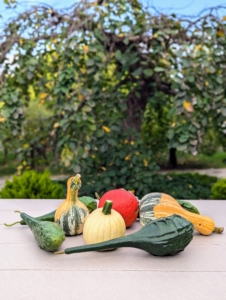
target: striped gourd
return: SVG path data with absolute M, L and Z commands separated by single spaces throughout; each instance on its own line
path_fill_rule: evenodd
M 204 235 L 209 235 L 213 232 L 217 232 L 221 233 L 224 229 L 221 227 L 215 227 L 214 221 L 209 217 L 196 214 L 188 211 L 182 208 L 182 207 L 175 199 L 168 195 L 163 193 L 149 193 L 143 197 L 140 201 L 139 205 L 140 211 L 140 221 L 142 226 L 144 226 L 154 219 L 165 217 L 175 214 L 182 216 L 193 224 L 195 229 L 199 232 Z
M 89 210 L 78 198 L 78 191 L 81 186 L 81 177 L 79 173 L 75 177 L 68 178 L 67 187 L 67 196 L 66 200 L 62 203 L 60 205 L 57 209 L 54 218 L 55 222 L 61 226 L 65 233 L 65 235 L 71 236 L 81 234 L 83 230 L 84 223 L 89 214 Z
M 154 193 L 150 193 L 145 195 L 139 202 L 139 212 L 141 225 L 144 226 L 152 220 L 156 219 L 156 217 L 154 215 L 154 209 L 153 211 L 154 206 L 164 201 L 164 202 L 167 201 L 171 203 L 176 203 L 177 206 L 178 202 L 175 199 L 168 195 L 163 193 L 156 192 Z

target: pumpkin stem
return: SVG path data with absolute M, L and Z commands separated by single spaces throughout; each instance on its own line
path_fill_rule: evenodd
M 105 215 L 110 215 L 111 213 L 111 212 L 113 201 L 109 200 L 106 200 L 106 201 L 102 210 L 102 213 Z
M 213 231 L 213 232 L 217 233 L 221 233 L 220 234 L 224 231 L 224 227 L 215 227 Z
M 16 224 L 19 224 L 21 222 L 19 221 L 15 222 L 11 224 L 7 224 L 5 222 L 4 225 L 8 227 L 12 226 Z

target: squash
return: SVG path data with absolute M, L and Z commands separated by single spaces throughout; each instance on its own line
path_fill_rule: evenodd
M 157 256 L 174 255 L 179 252 L 184 250 L 186 246 L 190 243 L 193 237 L 194 228 L 193 224 L 182 217 L 178 215 L 172 215 L 165 218 L 160 218 L 156 220 L 150 221 L 146 226 L 142 228 L 138 231 L 132 234 L 111 240 L 99 243 L 88 245 L 81 246 L 77 247 L 67 248 L 63 251 L 59 252 L 55 252 L 54 254 L 69 254 L 83 252 L 104 250 L 115 247 L 117 248 L 126 247 L 131 247 L 135 248 L 140 249 L 149 253 Z
M 54 216 L 55 222 L 61 226 L 65 233 L 65 234 L 69 236 L 81 234 L 83 230 L 84 223 L 89 214 L 89 210 L 78 198 L 78 191 L 81 186 L 81 175 L 77 174 L 76 176 L 68 179 L 67 184 L 67 197 L 65 201 L 59 205 Z
M 142 198 L 139 203 L 140 207 L 140 221 L 142 226 L 144 226 L 152 220 L 157 218 L 169 216 L 173 214 L 178 214 L 185 218 L 189 221 L 193 223 L 195 229 L 199 232 L 204 235 L 209 235 L 213 232 L 217 232 L 221 233 L 224 229 L 221 227 L 215 227 L 214 221 L 209 217 L 196 214 L 185 210 L 181 206 L 175 199 L 168 195 L 163 193 L 149 193 Z
M 65 236 L 64 232 L 61 227 L 57 224 L 53 222 L 47 221 L 41 221 L 34 218 L 30 216 L 25 213 L 18 211 L 14 211 L 20 213 L 20 216 L 26 223 L 31 230 L 39 247 L 44 250 L 53 252 L 59 249 L 59 248 L 65 240 Z
M 89 212 L 90 213 L 97 208 L 97 203 L 95 199 L 91 197 L 87 196 L 82 196 L 84 197 L 79 197 L 79 200 L 88 208 Z M 54 222 L 54 218 L 56 211 L 56 210 L 53 211 L 48 213 L 34 218 L 37 220 L 44 221 L 49 221 Z M 19 221 L 17 221 L 11 224 L 4 223 L 4 225 L 8 227 L 13 226 L 17 224 L 23 225 L 27 225 L 25 221 L 22 219 Z
M 196 208 L 196 206 L 189 202 L 188 201 L 176 199 L 177 201 L 184 209 L 193 213 L 200 214 L 199 210 Z
M 114 202 L 112 208 L 118 212 L 119 213 L 120 213 L 124 220 L 127 227 L 131 226 L 136 220 L 136 219 L 138 215 L 138 206 L 139 206 L 137 198 L 135 197 L 133 193 L 128 191 L 124 189 L 115 189 L 107 191 L 104 195 L 103 194 L 99 200 L 98 208 L 99 208 L 103 207 L 106 200 L 110 200 Z
M 55 222 L 54 221 L 54 217 L 56 210 L 55 210 L 51 212 L 40 216 L 39 217 L 35 217 L 36 220 L 45 221 Z M 4 225 L 10 227 L 10 226 L 14 226 L 15 224 L 26 225 L 28 224 L 22 219 L 19 221 L 15 222 L 11 224 L 8 224 L 4 223 Z
M 116 211 L 112 209 L 113 201 L 106 201 L 103 208 L 96 209 L 93 213 L 89 215 L 84 225 L 83 232 L 83 237 L 86 244 L 92 244 L 106 241 L 112 239 L 124 236 L 125 234 L 126 228 L 124 220 L 120 214 Z

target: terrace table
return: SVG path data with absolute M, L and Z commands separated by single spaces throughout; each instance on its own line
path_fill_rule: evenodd
M 178 300 L 177 299 L 226 300 L 226 230 L 221 234 L 213 234 L 209 236 L 205 236 L 195 233 L 193 240 L 184 251 L 170 257 L 156 257 L 138 249 L 128 248 L 120 248 L 114 251 L 81 253 L 68 255 L 57 255 L 41 250 L 37 245 L 30 230 L 27 226 L 16 225 L 8 228 L 3 225 L 4 222 L 9 223 L 19 220 L 19 214 L 14 213 L 14 209 L 23 211 L 33 216 L 42 215 L 55 209 L 63 200 L 8 200 L 0 199 L 0 300 L 30 300 L 87 299 L 110 300 L 117 299 L 121 300 L 144 299 Z M 188 200 L 196 205 L 202 214 L 212 217 L 217 225 L 226 226 L 226 201 L 220 200 Z M 59 251 L 67 247 L 84 244 L 83 237 L 79 236 L 67 237 Z M 138 220 L 127 231 L 126 235 L 141 228 Z

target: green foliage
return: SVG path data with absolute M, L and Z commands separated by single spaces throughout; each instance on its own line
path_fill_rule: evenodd
M 225 178 L 223 179 L 222 179 L 216 182 L 212 187 L 211 191 L 212 193 L 211 198 L 213 199 L 217 199 L 221 200 L 222 199 L 226 199 L 226 178 Z
M 62 199 L 64 195 L 64 191 L 63 187 L 51 181 L 49 172 L 40 173 L 40 174 L 34 171 L 26 171 L 20 176 L 13 176 L 12 181 L 6 180 L 5 185 L 0 192 L 0 198 L 7 199 L 58 199 L 58 198 Z
M 97 177 L 93 177 L 92 183 L 90 178 L 83 177 L 82 189 L 78 192 L 80 196 L 84 195 L 88 195 L 95 198 L 95 192 L 97 192 L 99 196 L 103 195 L 106 192 L 111 189 L 118 188 L 124 188 L 134 192 L 136 196 L 140 199 L 146 194 L 154 192 L 162 192 L 168 194 L 177 199 L 211 199 L 211 188 L 217 181 L 217 177 L 210 176 L 190 173 L 171 173 L 166 175 L 158 174 L 154 176 L 145 176 L 141 173 L 139 178 L 135 183 L 135 180 L 128 178 L 128 180 L 124 185 L 120 184 L 121 175 L 115 177 L 111 181 L 119 184 L 117 185 L 110 184 L 106 185 L 104 184 L 104 180 L 101 176 Z M 66 188 L 66 181 L 62 180 L 57 182 Z M 143 176 L 143 180 L 139 179 Z
M 211 195 L 211 188 L 218 178 L 212 176 L 202 175 L 195 173 L 196 174 L 188 173 L 171 173 L 166 175 L 159 174 L 154 177 L 152 181 L 149 185 L 150 192 L 162 192 L 168 194 L 177 199 L 210 199 Z
M 58 164 L 65 166 L 69 171 L 75 173 L 79 171 L 87 178 L 87 186 L 92 189 L 94 179 L 100 182 L 96 188 L 101 191 L 107 188 L 127 185 L 132 185 L 140 194 L 145 184 L 144 180 L 155 173 L 157 168 L 154 162 L 167 147 L 194 154 L 198 151 L 204 134 L 211 126 L 215 131 L 222 132 L 225 127 L 226 105 L 225 99 L 226 71 L 225 65 L 226 55 L 226 20 L 218 18 L 217 10 L 193 21 L 172 15 L 152 14 L 139 1 L 111 0 L 103 3 L 84 1 L 66 10 L 57 11 L 47 5 L 34 6 L 7 23 L 0 40 L 1 64 L 5 66 L 0 76 L 0 132 L 5 139 L 10 138 L 9 144 L 14 140 L 19 142 L 21 168 L 34 167 L 34 155 L 46 145 L 59 160 Z M 34 96 L 50 113 L 48 122 L 34 135 L 30 134 L 35 126 L 32 119 L 31 132 L 29 127 L 30 121 L 25 109 Z M 13 61 L 9 61 L 7 54 L 14 52 Z M 125 140 L 134 141 L 130 148 L 124 142 Z

